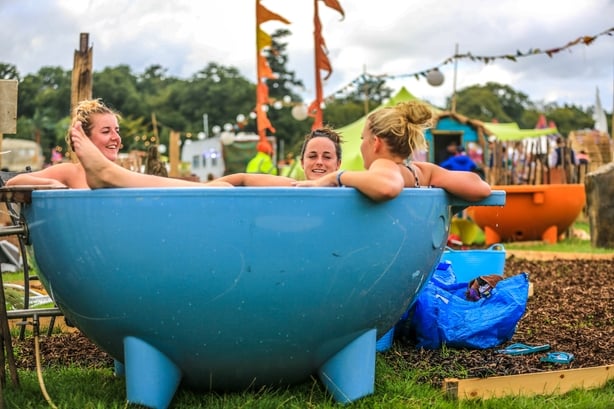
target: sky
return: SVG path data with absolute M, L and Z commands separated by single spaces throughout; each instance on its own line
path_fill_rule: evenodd
M 345 12 L 345 17 L 320 2 L 320 17 L 333 71 L 323 87 L 324 96 L 331 96 L 344 89 L 364 73 L 387 76 L 389 86 L 396 91 L 404 86 L 416 96 L 446 109 L 446 100 L 455 90 L 492 81 L 507 85 L 538 103 L 572 104 L 584 107 L 595 106 L 597 89 L 603 109 L 611 113 L 614 97 L 614 35 L 601 35 L 590 45 L 579 44 L 553 55 L 535 54 L 512 61 L 497 59 L 489 63 L 464 59 L 442 65 L 458 52 L 481 56 L 497 56 L 562 47 L 580 37 L 597 35 L 614 28 L 614 0 L 440 0 L 436 1 L 388 0 L 338 0 Z M 129 65 L 136 76 L 155 63 L 167 69 L 169 74 L 186 80 L 212 62 L 237 68 L 249 81 L 256 82 L 255 0 L 0 0 L 0 63 L 15 64 L 21 76 L 35 74 L 43 66 L 59 66 L 67 70 L 72 69 L 74 53 L 79 47 L 79 33 L 88 33 L 93 53 L 94 72 L 120 65 Z M 287 28 L 293 34 L 287 38 L 289 62 L 288 66 L 305 84 L 305 89 L 295 90 L 308 102 L 314 99 L 313 0 L 261 0 L 262 5 L 289 20 L 291 25 L 272 20 L 261 25 L 261 29 L 270 34 L 280 28 Z M 441 86 L 435 87 L 411 75 L 439 67 L 445 78 Z

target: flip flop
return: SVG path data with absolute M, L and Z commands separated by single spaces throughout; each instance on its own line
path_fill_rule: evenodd
M 570 353 L 564 352 L 551 352 L 539 360 L 542 362 L 560 364 L 569 364 L 574 359 L 574 355 Z
M 510 345 L 503 349 L 497 350 L 494 352 L 501 353 L 511 355 L 523 355 L 549 350 L 551 345 L 547 344 L 536 346 L 531 346 L 520 343 L 515 343 Z

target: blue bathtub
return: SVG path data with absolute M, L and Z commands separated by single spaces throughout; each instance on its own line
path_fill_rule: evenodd
M 470 205 L 504 206 L 506 193 L 498 191 L 479 203 L 464 202 L 439 189 L 405 189 L 397 199 L 376 204 L 351 188 L 217 188 L 187 189 L 39 190 L 32 192 L 32 203 L 23 206 L 35 261 L 46 288 L 65 315 L 79 330 L 116 360 L 117 371 L 125 373 L 128 402 L 166 409 L 180 384 L 199 390 L 242 390 L 251 386 L 289 384 L 305 381 L 315 373 L 337 401 L 347 403 L 374 392 L 376 339 L 386 333 L 408 308 L 438 262 L 447 241 L 451 215 Z

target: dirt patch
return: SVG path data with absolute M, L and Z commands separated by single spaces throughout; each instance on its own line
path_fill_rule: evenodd
M 427 350 L 417 349 L 410 339 L 396 339 L 393 348 L 382 356 L 394 365 L 398 364 L 399 355 L 410 367 L 421 370 L 423 374 L 422 380 L 439 388 L 444 378 L 449 377 L 465 378 L 530 373 L 560 369 L 592 367 L 614 363 L 614 338 L 612 334 L 614 323 L 614 259 L 577 259 L 571 260 L 555 257 L 551 260 L 529 260 L 512 254 L 506 261 L 506 275 L 512 275 L 527 271 L 535 292 L 528 302 L 526 312 L 517 327 L 516 333 L 510 342 L 500 347 L 516 342 L 532 345 L 550 344 L 552 351 L 562 351 L 574 354 L 575 358 L 569 365 L 558 365 L 539 362 L 544 353 L 520 356 L 511 356 L 495 353 L 496 348 L 487 350 Z M 113 367 L 112 359 L 80 334 L 80 332 L 41 337 L 42 363 L 46 366 L 70 364 L 85 367 Z M 35 369 L 32 338 L 22 341 L 15 339 L 18 368 Z

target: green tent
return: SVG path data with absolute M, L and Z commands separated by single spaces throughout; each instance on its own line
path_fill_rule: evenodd
M 366 115 L 354 122 L 336 130 L 341 134 L 343 142 L 342 147 L 342 160 L 341 169 L 348 170 L 364 170 L 362 157 L 360 151 L 361 139 L 361 135 L 367 116 Z M 387 102 L 374 109 L 372 112 L 378 109 L 389 106 L 393 106 L 401 102 L 415 100 L 419 99 L 413 95 L 403 86 L 396 95 Z M 437 112 L 439 110 L 432 108 Z
M 527 138 L 533 138 L 550 135 L 555 135 L 559 133 L 557 128 L 526 129 L 520 129 L 516 123 L 483 123 L 485 128 L 493 135 L 497 136 L 497 140 L 506 141 L 521 140 Z

